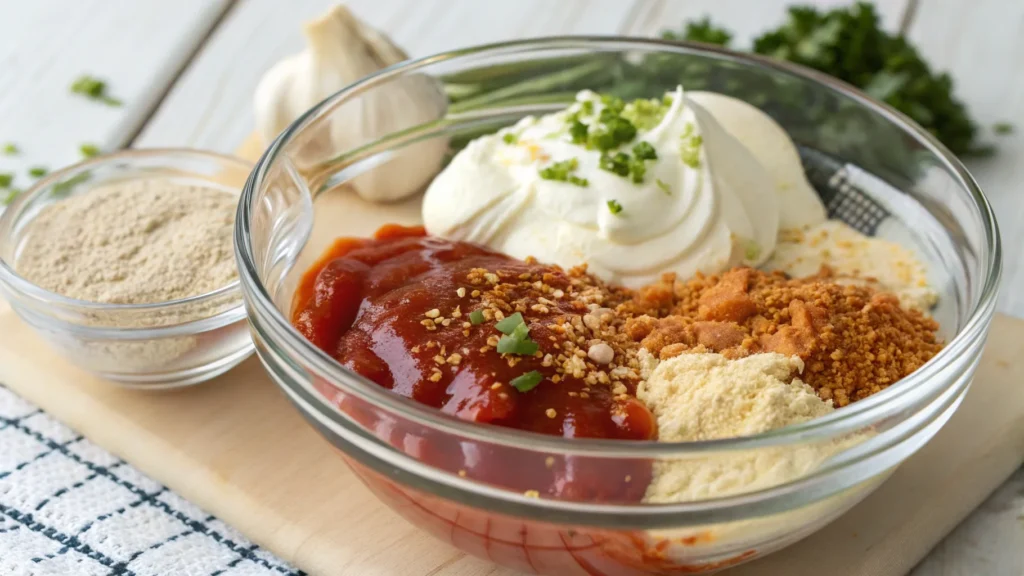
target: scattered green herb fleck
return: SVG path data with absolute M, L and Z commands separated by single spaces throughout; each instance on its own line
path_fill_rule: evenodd
M 1002 135 L 1007 135 L 1013 133 L 1015 127 L 1011 124 L 1006 122 L 996 123 L 993 127 L 995 133 Z
M 108 95 L 106 82 L 97 78 L 87 75 L 83 75 L 74 81 L 70 88 L 71 92 L 82 95 L 90 99 L 104 103 L 111 106 L 118 106 L 123 105 L 121 101 Z
M 510 385 L 517 389 L 519 392 L 524 393 L 529 391 L 536 387 L 543 380 L 543 376 L 538 371 L 534 370 L 514 378 L 510 381 Z
M 529 337 L 529 327 L 524 323 L 519 323 L 510 334 L 503 335 L 499 340 L 497 344 L 497 351 L 501 354 L 512 354 L 530 356 L 536 353 L 539 348 L 538 344 Z
M 539 174 L 543 179 L 570 183 L 582 187 L 589 187 L 589 180 L 570 174 L 578 168 L 578 159 L 572 157 L 572 159 L 556 162 L 546 167 L 539 170 Z
M 8 143 L 4 145 L 2 150 L 4 155 L 11 156 L 17 155 L 20 151 L 18 147 L 13 143 Z
M 577 119 L 570 124 L 569 130 L 569 134 L 573 143 L 582 144 L 587 141 L 588 129 L 587 125 Z
M 40 166 L 32 167 L 28 170 L 29 175 L 34 178 L 40 178 L 44 176 L 48 173 L 48 169 Z
M 607 108 L 602 110 L 597 127 L 591 126 L 588 139 L 588 148 L 604 151 L 612 150 L 633 140 L 637 132 L 637 127 L 621 116 L 606 116 Z
M 518 143 L 518 136 L 512 132 L 508 132 L 503 135 L 502 140 L 507 144 L 512 145 Z
M 622 205 L 616 200 L 612 199 L 607 201 L 607 206 L 609 210 L 613 215 L 617 215 L 623 211 Z
M 21 192 L 21 190 L 15 188 L 11 188 L 6 190 L 6 195 L 2 201 L 2 204 L 6 205 L 13 201 Z
M 478 325 L 484 322 L 485 320 L 482 310 L 474 310 L 469 314 L 469 318 L 472 325 Z
M 633 146 L 632 150 L 635 157 L 641 160 L 657 160 L 657 154 L 655 148 L 649 143 L 645 141 L 641 141 Z
M 622 112 L 622 117 L 629 121 L 638 128 L 642 130 L 650 130 L 659 124 L 671 103 L 671 96 L 667 105 L 664 99 L 659 98 L 651 99 L 637 99 L 626 104 Z
M 586 100 L 581 103 L 580 112 L 585 115 L 589 115 L 593 114 L 594 110 L 594 102 L 590 100 Z
M 515 329 L 518 326 L 525 323 L 523 316 L 520 312 L 516 312 L 500 321 L 495 324 L 495 328 L 500 332 L 506 335 L 511 334 Z
M 605 153 L 601 155 L 599 162 L 599 167 L 605 170 L 616 174 L 625 177 L 629 175 L 630 168 L 629 164 L 630 158 L 626 153 L 620 152 L 613 154 Z
M 629 162 L 629 174 L 631 182 L 639 184 L 643 182 L 646 172 L 646 166 L 643 159 L 635 158 L 631 158 Z
M 681 138 L 680 149 L 680 155 L 683 163 L 692 168 L 698 168 L 700 165 L 700 147 L 702 143 L 702 137 L 698 134 L 691 134 L 692 130 L 685 130 Z
M 69 178 L 61 182 L 56 183 L 51 190 L 51 195 L 55 197 L 61 197 L 65 196 L 76 186 L 91 179 L 91 172 L 85 171 Z
M 755 241 L 751 240 L 747 242 L 745 249 L 745 256 L 746 260 L 751 261 L 757 260 L 761 253 L 761 246 Z
M 80 145 L 79 149 L 82 156 L 86 158 L 90 158 L 99 155 L 101 152 L 98 146 L 93 144 L 87 143 Z
M 10 173 L 0 173 L 0 188 L 7 188 L 12 184 L 14 179 L 14 175 Z
M 684 164 L 692 168 L 697 168 L 700 166 L 699 151 L 698 149 L 688 148 L 683 148 L 681 151 L 681 158 Z
M 606 112 L 613 115 L 619 115 L 623 110 L 625 106 L 625 102 L 620 98 L 613 95 L 605 94 L 600 97 L 604 108 L 602 111 L 603 116 Z
M 656 179 L 656 184 L 665 194 L 670 196 L 672 195 L 672 191 L 669 185 L 665 182 L 660 179 Z

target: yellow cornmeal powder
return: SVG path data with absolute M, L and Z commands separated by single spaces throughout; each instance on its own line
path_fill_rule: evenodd
M 654 368 L 647 354 L 641 354 L 641 364 L 646 365 L 647 379 L 638 389 L 637 397 L 646 403 L 657 419 L 660 442 L 697 441 L 748 436 L 803 422 L 826 415 L 834 410 L 831 403 L 821 400 L 811 387 L 795 377 L 804 368 L 801 360 L 775 353 L 757 354 L 733 361 L 718 354 L 693 352 L 662 361 Z M 653 465 L 653 478 L 645 495 L 645 501 L 659 503 L 692 501 L 748 492 L 788 482 L 812 472 L 828 458 L 861 439 L 847 439 L 794 447 L 762 449 L 754 452 L 658 462 Z
M 803 369 L 803 362 L 798 358 L 774 353 L 756 354 L 732 361 L 718 354 L 696 353 L 681 355 L 661 362 L 637 392 L 637 396 L 649 406 L 658 420 L 659 440 L 675 442 L 707 440 L 747 436 L 802 422 L 825 415 L 833 410 L 831 402 L 822 401 L 810 386 L 793 377 Z

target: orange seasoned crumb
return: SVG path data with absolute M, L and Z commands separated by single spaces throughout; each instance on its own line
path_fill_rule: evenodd
M 662 360 L 685 352 L 714 351 L 732 358 L 760 352 L 776 352 L 801 358 L 806 363 L 801 379 L 815 388 L 822 399 L 831 399 L 838 407 L 866 397 L 905 377 L 925 363 L 943 347 L 936 337 L 937 323 L 917 310 L 902 309 L 896 296 L 863 286 L 837 284 L 829 279 L 827 269 L 818 277 L 791 280 L 782 274 L 739 268 L 717 276 L 701 276 L 685 282 L 670 278 L 663 279 L 661 285 L 640 291 L 629 308 L 636 316 L 625 323 L 624 331 Z M 666 294 L 671 294 L 671 304 L 667 306 Z

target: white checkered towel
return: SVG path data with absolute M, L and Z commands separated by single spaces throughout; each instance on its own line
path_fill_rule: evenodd
M 0 385 L 0 576 L 291 576 L 304 574 L 251 543 L 233 529 L 95 445 Z

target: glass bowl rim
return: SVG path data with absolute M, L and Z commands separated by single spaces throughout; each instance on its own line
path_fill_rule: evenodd
M 185 307 L 235 294 L 238 301 L 211 316 L 191 320 L 181 324 L 171 324 L 164 326 L 130 328 L 99 326 L 85 328 L 91 332 L 134 334 L 141 339 L 155 334 L 167 335 L 168 329 L 176 333 L 183 327 L 201 323 L 204 328 L 215 324 L 235 322 L 245 316 L 238 314 L 244 306 L 241 296 L 239 279 L 209 292 L 184 298 L 153 303 L 123 304 L 94 302 L 68 297 L 46 289 L 21 276 L 7 260 L 0 256 L 0 281 L 9 285 L 18 295 L 46 304 L 55 304 L 67 309 L 85 312 L 121 312 L 128 313 L 161 312 L 180 307 Z M 49 173 L 15 198 L 0 215 L 0 230 L 13 230 L 14 214 L 20 214 L 22 207 L 58 184 L 90 170 L 120 161 L 169 156 L 188 156 L 230 164 L 251 173 L 253 163 L 231 155 L 216 152 L 184 147 L 155 148 L 126 149 L 93 157 Z
M 898 111 L 874 99 L 850 85 L 815 70 L 753 54 L 739 53 L 709 44 L 623 36 L 567 35 L 508 41 L 463 48 L 401 62 L 353 82 L 317 104 L 289 125 L 263 152 L 243 189 L 235 229 L 235 248 L 242 285 L 252 296 L 248 313 L 268 322 L 274 344 L 300 356 L 303 363 L 333 386 L 391 414 L 430 428 L 469 439 L 521 448 L 525 441 L 531 450 L 593 456 L 635 458 L 667 456 L 726 450 L 750 450 L 772 446 L 791 445 L 845 434 L 883 419 L 924 393 L 937 394 L 949 386 L 928 386 L 931 380 L 982 336 L 993 313 L 1001 270 L 1001 244 L 993 210 L 972 176 L 955 156 L 935 138 Z M 747 437 L 689 442 L 631 441 L 598 439 L 570 439 L 464 421 L 390 392 L 346 368 L 304 339 L 276 306 L 258 276 L 250 242 L 251 203 L 285 144 L 317 117 L 327 107 L 377 85 L 438 63 L 483 54 L 498 55 L 524 49 L 563 49 L 594 50 L 595 46 L 697 55 L 771 69 L 812 82 L 852 99 L 912 136 L 957 179 L 960 194 L 966 193 L 980 213 L 989 250 L 981 293 L 962 328 L 937 355 L 918 370 L 880 392 L 820 418 L 802 424 Z M 347 418 L 321 395 L 313 394 L 319 409 L 339 418 Z

